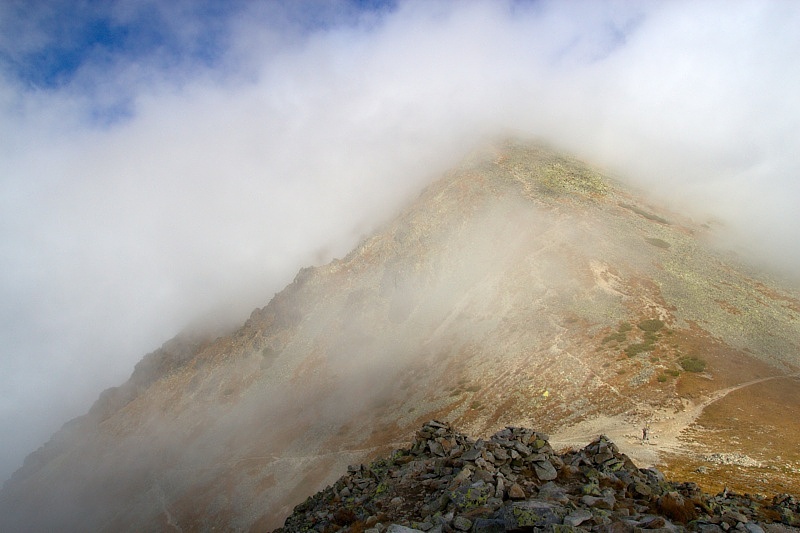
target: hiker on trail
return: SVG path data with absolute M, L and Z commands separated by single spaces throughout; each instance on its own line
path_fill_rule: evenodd
M 642 440 L 644 441 L 648 440 L 648 427 L 646 426 L 642 428 Z

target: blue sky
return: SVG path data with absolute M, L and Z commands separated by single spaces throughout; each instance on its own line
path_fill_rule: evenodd
M 305 34 L 359 22 L 370 16 L 378 17 L 390 13 L 397 4 L 392 0 L 352 0 L 279 2 L 207 1 L 154 2 L 150 1 L 128 2 L 50 0 L 35 2 L 10 2 L 0 7 L 0 27 L 5 37 L 0 40 L 0 66 L 9 80 L 15 80 L 25 90 L 56 91 L 72 85 L 90 96 L 101 81 L 93 71 L 100 68 L 110 72 L 132 63 L 168 73 L 180 70 L 212 70 L 223 65 L 231 43 L 233 26 L 240 18 L 253 17 L 280 31 L 291 31 Z M 102 123 L 112 122 L 132 115 L 130 96 L 123 92 L 113 102 L 97 101 L 88 114 Z
M 64 421 L 85 412 L 102 389 L 122 383 L 141 357 L 193 322 L 236 324 L 289 282 L 300 267 L 342 256 L 472 148 L 507 135 L 544 138 L 613 171 L 665 203 L 700 219 L 724 221 L 726 243 L 743 256 L 784 273 L 800 273 L 800 223 L 796 206 L 800 193 L 800 6 L 787 2 L 672 1 L 668 2 L 449 0 L 241 2 L 67 0 L 0 3 L 0 343 L 0 435 L 0 478 L 5 478 Z

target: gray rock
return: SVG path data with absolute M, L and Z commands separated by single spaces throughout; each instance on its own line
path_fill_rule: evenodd
M 600 497 L 586 495 L 581 497 L 581 503 L 589 507 L 601 509 L 613 510 L 615 499 L 612 495 Z
M 613 454 L 610 451 L 606 450 L 606 451 L 596 454 L 594 458 L 594 462 L 598 464 L 601 464 L 613 458 Z
M 592 519 L 593 515 L 590 511 L 583 509 L 578 509 L 571 512 L 564 518 L 563 522 L 565 525 L 578 526 L 584 522 L 588 520 Z
M 697 530 L 701 533 L 723 533 L 724 530 L 716 524 L 704 523 L 701 524 L 697 524 Z
M 557 478 L 557 471 L 549 461 L 545 461 L 543 462 L 539 462 L 533 463 L 534 470 L 538 478 L 543 481 L 547 481 L 552 480 Z
M 444 456 L 445 454 L 444 450 L 442 446 L 439 442 L 433 441 L 429 441 L 428 446 L 432 454 L 439 456 Z
M 605 527 L 605 533 L 631 533 L 635 530 L 633 524 L 621 520 L 617 520 L 606 526 Z
M 517 441 L 517 442 L 514 443 L 514 447 L 523 457 L 531 454 L 531 451 L 529 447 Z
M 504 484 L 503 477 L 498 476 L 496 480 L 496 484 L 495 497 L 501 499 L 504 497 L 504 492 L 505 488 Z
M 538 498 L 557 502 L 563 504 L 569 503 L 569 498 L 566 493 L 565 489 L 559 486 L 553 482 L 549 481 L 539 488 Z
M 472 448 L 464 453 L 461 457 L 464 461 L 474 461 L 481 456 L 482 451 L 476 448 Z
M 494 486 L 480 481 L 466 486 L 461 486 L 449 493 L 449 497 L 459 511 L 468 511 L 486 505 L 490 497 L 494 496 Z
M 454 519 L 452 524 L 455 529 L 461 531 L 469 531 L 472 526 L 472 521 L 465 517 L 459 516 Z
M 505 533 L 506 530 L 505 523 L 502 519 L 490 519 L 480 518 L 475 520 L 473 524 L 472 533 Z
M 666 520 L 662 517 L 657 515 L 646 515 L 639 520 L 636 525 L 643 528 L 661 528 L 666 524 Z
M 649 486 L 643 483 L 637 481 L 630 486 L 628 490 L 635 496 L 644 496 L 646 497 L 652 495 L 652 491 Z
M 453 480 L 454 483 L 457 484 L 467 480 L 471 479 L 473 472 L 471 468 L 465 467 L 457 474 Z
M 517 502 L 510 502 L 504 507 L 503 512 L 507 530 L 527 529 L 535 527 L 545 527 L 549 525 L 558 524 L 562 523 L 562 518 L 566 513 L 565 509 L 550 503 L 532 500 Z
M 515 483 L 509 487 L 508 493 L 509 499 L 525 499 L 526 495 L 524 491 L 520 485 Z
M 553 528 L 551 530 L 552 533 L 574 533 L 581 532 L 582 530 L 574 526 L 566 524 L 554 524 L 549 527 Z
M 415 529 L 397 524 L 390 524 L 386 530 L 386 533 L 425 533 L 420 530 Z
M 478 469 L 480 470 L 476 470 L 473 476 L 473 479 L 478 480 L 484 481 L 486 483 L 494 483 L 494 475 L 490 472 L 486 470 Z
M 510 458 L 506 450 L 502 448 L 497 448 L 492 452 L 495 459 L 495 462 L 498 463 L 506 461 Z
M 745 523 L 749 522 L 749 519 L 743 514 L 733 510 L 727 510 L 722 514 L 722 518 L 731 525 L 733 525 L 738 522 Z

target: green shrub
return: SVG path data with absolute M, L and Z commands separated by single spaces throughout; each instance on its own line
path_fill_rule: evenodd
M 685 371 L 690 372 L 698 373 L 704 371 L 706 367 L 706 361 L 703 360 L 694 356 L 686 356 L 681 358 L 679 362 L 681 366 Z
M 622 322 L 618 328 L 618 332 L 623 333 L 630 331 L 632 328 L 631 324 L 627 322 Z
M 652 351 L 654 349 L 657 338 L 655 334 L 651 332 L 646 332 L 644 338 L 644 342 L 631 344 L 624 350 L 628 357 L 633 357 L 638 354 Z
M 641 321 L 638 325 L 638 328 L 646 332 L 650 332 L 654 333 L 664 327 L 664 322 L 658 319 L 650 319 Z
M 662 374 L 658 376 L 657 380 L 662 383 L 667 381 L 667 376 L 663 374 Z
M 624 342 L 626 339 L 626 334 L 623 332 L 614 333 L 610 334 L 603 339 L 602 343 L 605 344 L 612 341 L 620 343 Z
M 643 352 L 647 351 L 646 346 L 642 343 L 636 343 L 628 346 L 625 350 L 626 355 L 629 357 L 633 357 Z
M 674 377 L 675 377 L 679 376 L 680 372 L 679 370 L 673 369 L 669 369 L 671 370 L 667 370 L 666 373 Z

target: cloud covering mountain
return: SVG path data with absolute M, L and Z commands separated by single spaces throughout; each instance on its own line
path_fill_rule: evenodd
M 372 2 L 233 3 L 222 9 L 212 3 L 80 2 L 37 3 L 8 2 L 0 6 L 0 337 L 0 431 L 5 436 L 0 474 L 3 479 L 64 420 L 85 410 L 101 389 L 123 381 L 137 360 L 187 324 L 211 317 L 223 325 L 240 319 L 290 281 L 299 267 L 342 255 L 472 147 L 497 136 L 543 137 L 606 167 L 663 200 L 723 222 L 736 249 L 787 273 L 800 268 L 800 221 L 797 213 L 800 130 L 800 8 L 790 3 L 730 2 Z

